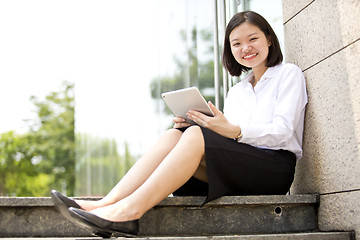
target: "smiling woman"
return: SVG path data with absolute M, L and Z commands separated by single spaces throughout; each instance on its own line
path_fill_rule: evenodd
M 283 58 L 277 36 L 267 21 L 259 15 L 249 13 L 235 22 L 230 23 L 225 34 L 224 45 L 223 63 L 231 75 L 240 76 L 243 71 L 247 71 L 251 69 L 254 71 L 260 70 L 258 75 L 262 75 L 265 72 L 266 68 L 274 66 L 282 62 Z M 259 81 L 259 78 L 254 80 Z
M 230 38 L 240 50 L 231 52 L 231 60 L 237 61 L 231 66 L 238 65 L 246 72 L 245 68 L 253 70 L 245 79 L 231 88 L 226 99 L 223 113 L 209 101 L 213 115 L 209 116 L 198 111 L 190 110 L 185 115 L 196 124 L 186 123 L 184 117 L 173 117 L 174 127 L 164 132 L 153 147 L 140 158 L 104 198 L 98 201 L 79 200 L 75 203 L 56 191 L 52 191 L 52 199 L 59 212 L 65 217 L 79 226 L 88 228 L 95 234 L 108 237 L 114 233 L 124 236 L 136 236 L 139 230 L 139 219 L 149 210 L 172 193 L 176 196 L 206 196 L 204 204 L 220 197 L 232 195 L 261 195 L 284 194 L 288 192 L 294 178 L 296 161 L 302 157 L 302 139 L 305 109 L 307 98 L 305 80 L 300 69 L 295 65 L 281 63 L 282 57 L 280 47 L 276 52 L 268 50 L 273 46 L 279 46 L 276 37 L 263 30 L 263 26 L 246 19 L 254 17 L 269 25 L 258 13 L 246 11 L 234 15 L 227 26 L 225 43 L 227 50 L 231 48 Z M 255 86 L 251 84 L 251 78 L 260 79 Z M 277 63 L 268 63 L 273 56 L 277 56 Z M 224 60 L 230 57 L 224 50 Z M 226 65 L 227 70 L 233 70 Z
M 271 44 L 270 36 L 266 36 L 258 27 L 250 23 L 246 22 L 233 29 L 229 37 L 231 46 L 231 51 L 236 61 L 242 65 L 252 69 L 253 71 L 259 73 L 255 75 L 261 76 L 266 70 L 267 68 L 267 60 L 269 51 L 269 47 Z M 254 87 L 259 79 L 254 79 L 253 87 Z

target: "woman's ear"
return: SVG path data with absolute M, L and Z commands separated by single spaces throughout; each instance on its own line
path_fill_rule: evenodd
M 270 36 L 267 36 L 268 46 L 269 47 L 272 45 L 271 38 Z

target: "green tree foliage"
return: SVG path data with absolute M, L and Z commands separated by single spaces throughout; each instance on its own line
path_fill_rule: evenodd
M 74 85 L 68 82 L 64 82 L 60 91 L 48 94 L 44 100 L 34 97 L 30 99 L 36 107 L 37 118 L 27 120 L 29 127 L 29 131 L 23 134 L 16 134 L 13 130 L 0 135 L 0 196 L 48 196 L 51 189 L 57 189 L 71 196 L 75 194 L 75 187 L 77 195 L 102 195 L 108 192 L 135 162 L 135 157 L 131 155 L 126 142 L 124 146 L 124 156 L 119 155 L 116 141 L 92 136 L 88 134 L 77 133 L 75 143 L 74 123 Z M 75 185 L 75 175 L 77 180 Z
M 74 184 L 75 145 L 74 132 L 74 87 L 72 83 L 65 82 L 59 92 L 53 92 L 46 96 L 45 100 L 40 100 L 36 97 L 31 97 L 31 101 L 35 104 L 38 118 L 33 120 L 27 120 L 30 128 L 28 132 L 24 134 L 17 134 L 12 131 L 1 134 L 0 139 L 0 194 L 14 196 L 47 196 L 52 188 L 62 189 L 66 188 L 66 194 L 73 194 Z
M 18 135 L 12 131 L 0 135 L 0 195 L 20 196 L 37 196 L 45 193 L 43 187 L 51 182 L 52 182 L 52 177 L 48 175 L 40 173 L 38 168 L 34 167 L 33 162 L 37 162 L 37 157 L 33 146 L 31 143 L 31 136 L 28 134 Z M 32 183 L 38 183 L 32 185 Z
M 30 133 L 37 155 L 40 156 L 40 161 L 37 165 L 41 172 L 53 176 L 54 180 L 51 188 L 62 189 L 66 186 L 66 193 L 72 195 L 74 192 L 75 176 L 74 178 L 75 155 L 75 143 L 74 126 L 75 122 L 74 117 L 74 85 L 65 81 L 62 91 L 56 92 L 52 92 L 46 96 L 45 100 L 40 100 L 36 97 L 31 98 L 37 109 L 38 119 L 30 127 Z

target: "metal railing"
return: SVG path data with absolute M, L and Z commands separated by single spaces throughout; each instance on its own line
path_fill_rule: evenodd
M 220 61 L 221 54 L 220 51 L 221 42 L 224 38 L 225 34 L 226 25 L 228 21 L 227 17 L 226 12 L 229 12 L 231 18 L 238 10 L 239 5 L 242 10 L 249 9 L 249 4 L 250 0 L 213 0 L 214 10 L 213 14 L 214 20 L 214 77 L 215 99 L 215 104 L 219 109 L 223 108 L 220 106 L 221 90 L 221 86 L 223 89 L 223 100 L 225 100 L 228 91 L 232 84 L 228 81 L 232 79 L 226 70 L 222 68 L 222 84 L 220 81 L 220 75 L 219 71 L 221 62 Z M 220 33 L 219 29 L 223 29 Z

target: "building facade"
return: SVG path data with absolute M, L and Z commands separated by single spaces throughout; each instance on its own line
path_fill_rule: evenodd
M 360 95 L 358 91 L 360 84 L 360 70 L 359 66 L 360 52 L 360 0 L 311 0 L 303 1 L 283 0 L 283 15 L 286 56 L 286 61 L 295 63 L 302 69 L 306 78 L 309 98 L 309 103 L 307 107 L 303 148 L 304 148 L 304 156 L 297 165 L 295 181 L 290 194 L 320 193 L 319 220 L 319 227 L 321 231 L 344 230 L 355 230 L 358 236 L 360 232 L 360 163 Z

